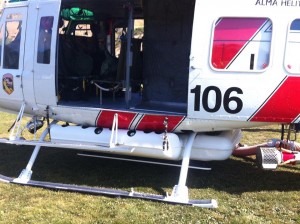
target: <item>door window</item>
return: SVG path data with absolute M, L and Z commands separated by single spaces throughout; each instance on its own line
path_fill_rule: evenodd
M 0 67 L 2 64 L 2 47 L 3 43 L 2 45 L 3 39 L 3 30 L 1 25 L 0 30 Z
M 218 70 L 237 71 L 260 71 L 266 69 L 269 64 L 270 49 L 272 32 L 272 22 L 266 18 L 221 18 L 215 23 L 211 55 L 211 67 Z
M 38 47 L 37 59 L 37 63 L 46 64 L 50 64 L 51 46 L 52 32 L 54 16 L 46 16 L 45 17 L 41 17 L 40 22 L 39 30 Z
M 21 20 L 16 20 L 14 19 L 19 19 L 22 17 L 18 14 L 10 14 L 12 15 L 8 15 L 7 20 L 8 20 L 5 25 L 5 36 L 4 47 L 4 51 L 3 55 L 4 55 L 3 67 L 9 69 L 18 69 L 19 67 L 20 47 L 21 36 L 22 22 Z M 8 21 L 11 20 L 13 21 Z
M 291 24 L 289 29 L 288 38 L 286 46 L 285 63 L 285 67 L 287 71 L 293 74 L 300 74 L 300 19 L 295 19 Z

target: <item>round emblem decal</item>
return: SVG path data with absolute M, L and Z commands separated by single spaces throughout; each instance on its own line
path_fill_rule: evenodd
M 9 73 L 5 74 L 4 74 L 2 79 L 3 89 L 8 95 L 12 94 L 14 90 L 13 75 Z

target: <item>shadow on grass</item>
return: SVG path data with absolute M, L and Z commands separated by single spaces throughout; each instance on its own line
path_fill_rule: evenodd
M 157 165 L 93 158 L 81 157 L 77 155 L 78 151 L 60 149 L 42 148 L 33 169 L 33 180 L 47 181 L 51 182 L 82 185 L 128 190 L 132 187 L 137 188 L 150 188 L 160 194 L 165 194 L 163 188 L 171 188 L 178 183 L 180 168 Z M 256 167 L 254 159 L 249 158 L 245 160 L 234 158 L 225 161 L 205 162 L 199 162 L 191 161 L 191 165 L 195 165 L 205 167 L 211 167 L 213 171 L 194 170 L 190 169 L 188 174 L 187 187 L 196 189 L 209 188 L 234 194 L 241 194 L 245 192 L 268 191 L 295 191 L 300 190 L 300 170 L 298 166 L 290 166 L 282 167 L 274 171 L 265 171 Z M 32 152 L 32 147 L 18 146 L 0 144 L 0 173 L 7 176 L 16 177 L 26 165 Z
M 243 131 L 248 132 L 254 133 L 259 132 L 268 132 L 279 133 L 280 135 L 281 131 L 280 129 L 268 128 L 256 128 L 258 129 L 252 128 L 248 128 L 250 129 L 245 128 L 244 130 L 243 128 Z

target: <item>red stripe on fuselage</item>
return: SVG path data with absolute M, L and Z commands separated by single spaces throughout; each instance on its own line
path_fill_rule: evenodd
M 164 131 L 165 129 L 164 120 L 167 118 L 168 123 L 167 130 L 169 132 L 175 131 L 173 130 L 181 123 L 184 118 L 184 116 L 177 116 L 159 115 L 145 115 L 137 127 L 138 130 L 154 131 Z
M 300 77 L 288 77 L 282 84 L 274 93 L 270 98 L 256 113 L 252 118 L 251 121 L 266 122 L 276 122 L 289 123 L 293 121 L 300 113 Z
M 119 111 L 101 111 L 96 121 L 96 126 L 99 127 L 107 128 L 111 128 L 113 123 L 115 113 L 116 114 L 118 114 L 118 128 L 123 129 L 128 129 L 133 119 L 135 118 L 136 114 L 136 113 L 127 112 Z
M 147 131 L 156 131 L 160 132 L 165 130 L 164 122 L 167 117 L 168 123 L 167 131 L 170 132 L 174 131 L 183 120 L 185 118 L 184 116 L 170 115 L 165 114 L 165 115 L 142 114 L 142 120 L 140 116 L 136 116 L 139 114 L 134 112 L 114 111 L 101 111 L 98 116 L 96 122 L 96 127 L 110 128 L 112 127 L 114 116 L 117 112 L 118 116 L 118 128 L 123 129 L 133 129 Z M 136 123 L 135 127 L 131 127 L 131 124 L 133 124 Z

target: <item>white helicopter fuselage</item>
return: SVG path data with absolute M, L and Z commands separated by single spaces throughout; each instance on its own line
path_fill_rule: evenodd
M 81 3 L 74 1 L 49 0 L 41 1 L 29 0 L 29 1 L 8 1 L 3 9 L 0 24 L 2 33 L 1 64 L 0 71 L 3 87 L 0 91 L 0 105 L 2 110 L 19 113 L 22 103 L 26 103 L 24 113 L 33 116 L 45 117 L 89 127 L 112 128 L 115 114 L 118 114 L 118 129 L 129 130 L 182 133 L 189 132 L 205 132 L 231 130 L 274 123 L 300 123 L 300 59 L 300 31 L 299 6 L 297 1 L 276 1 L 250 0 L 208 1 L 196 0 L 171 2 L 167 1 L 148 1 L 142 4 L 133 1 L 127 11 L 124 21 L 120 24 L 121 15 L 118 10 L 124 3 L 118 0 Z M 63 62 L 64 42 L 70 37 L 88 45 L 93 37 L 105 36 L 107 50 L 116 58 L 115 47 L 111 42 L 116 41 L 116 27 L 125 27 L 127 48 L 133 45 L 133 41 L 128 36 L 133 35 L 135 19 L 143 19 L 145 26 L 143 44 L 138 51 L 138 55 L 143 55 L 141 76 L 138 80 L 138 90 L 134 91 L 131 71 L 136 56 L 133 50 L 124 50 L 124 77 L 116 81 L 123 86 L 119 92 L 111 91 L 112 87 L 102 87 L 103 83 L 111 83 L 94 72 L 97 62 L 91 55 L 92 49 L 87 50 L 90 55 Z M 50 20 L 50 26 L 43 31 L 50 36 L 47 59 L 40 59 L 42 26 L 45 19 Z M 8 57 L 10 45 L 18 38 L 16 32 L 20 34 L 17 64 L 12 64 L 13 58 Z M 60 68 L 68 63 L 76 70 L 82 69 L 80 76 L 74 75 L 76 71 L 66 73 Z M 69 8 L 69 15 L 80 17 L 75 19 L 62 14 L 68 7 L 82 7 L 77 14 Z M 91 70 L 77 64 L 83 61 L 95 65 Z M 76 26 L 92 35 L 76 34 Z M 93 19 L 87 17 L 83 7 L 93 12 Z M 96 24 L 100 27 L 96 36 L 91 27 Z M 79 100 L 71 98 L 76 94 L 88 96 Z M 122 49 L 116 65 L 120 66 Z M 67 86 L 76 79 L 77 86 Z M 241 137 L 237 137 L 232 144 L 234 145 Z M 74 89 L 83 89 L 79 94 Z M 103 23 L 107 28 L 101 31 Z M 167 4 L 170 8 L 165 12 Z M 70 55 L 78 53 L 70 51 Z M 88 56 L 94 60 L 89 62 Z M 99 81 L 98 86 L 93 84 Z M 102 63 L 101 72 L 104 68 Z
M 300 1 L 292 0 L 142 0 L 7 0 L 3 5 L 0 23 L 0 76 L 2 80 L 0 91 L 0 110 L 19 114 L 12 127 L 9 139 L 0 139 L 1 143 L 36 146 L 26 167 L 16 179 L 0 176 L 0 181 L 11 182 L 49 188 L 140 198 L 212 208 L 218 207 L 215 200 L 189 200 L 186 183 L 190 159 L 203 161 L 224 160 L 231 156 L 241 138 L 241 129 L 269 124 L 291 124 L 300 122 Z M 95 190 L 67 185 L 31 181 L 32 167 L 42 146 L 57 147 L 168 160 L 182 160 L 178 185 L 174 186 L 172 194 L 165 197 L 141 194 L 102 190 Z M 32 134 L 47 121 L 47 127 L 38 139 L 26 140 L 22 138 L 22 118 L 24 114 L 33 118 L 25 125 Z

